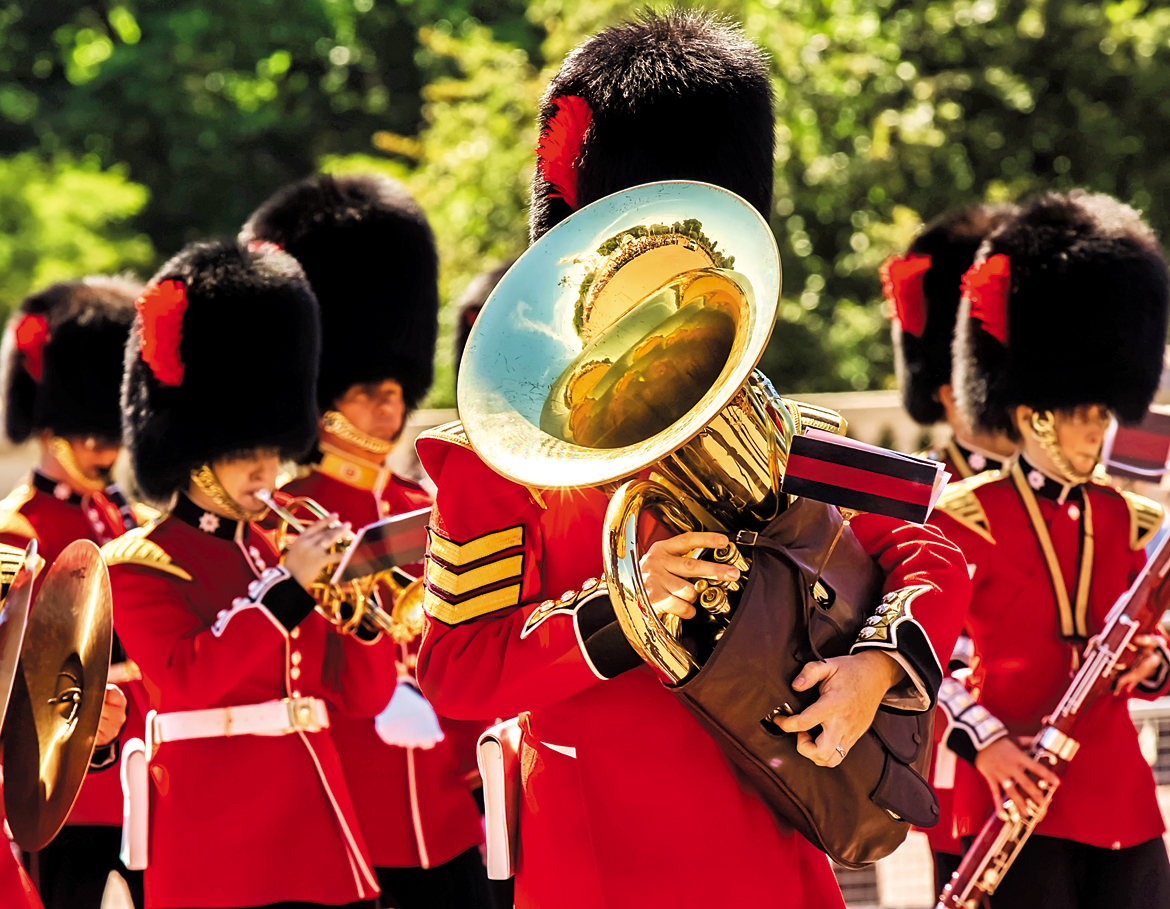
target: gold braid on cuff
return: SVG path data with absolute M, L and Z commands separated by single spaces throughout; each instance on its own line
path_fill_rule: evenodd
M 372 454 L 384 456 L 394 448 L 393 443 L 383 440 L 364 432 L 352 424 L 344 415 L 337 411 L 326 411 L 321 420 L 321 426 L 322 430 L 331 434 L 342 440 L 359 447 Z
M 254 522 L 262 520 L 268 513 L 267 508 L 256 511 L 247 511 L 229 495 L 220 482 L 212 467 L 207 463 L 191 473 L 191 479 L 200 490 L 227 516 L 237 521 Z
M 1066 482 L 1080 484 L 1088 482 L 1092 477 L 1092 473 L 1082 473 L 1076 470 L 1061 448 L 1057 439 L 1055 425 L 1055 417 L 1052 411 L 1045 411 L 1042 413 L 1034 412 L 1031 417 L 1031 429 L 1039 445 Z
M 78 464 L 72 447 L 67 440 L 59 436 L 52 436 L 48 442 L 48 447 L 51 454 L 62 468 L 71 483 L 75 488 L 93 493 L 102 491 L 110 484 L 108 477 L 94 479 L 86 476 Z

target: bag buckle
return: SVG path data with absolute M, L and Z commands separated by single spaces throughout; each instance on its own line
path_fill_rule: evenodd
M 755 546 L 759 536 L 758 532 L 747 530 L 739 530 L 735 536 L 734 541 L 737 545 L 753 547 Z

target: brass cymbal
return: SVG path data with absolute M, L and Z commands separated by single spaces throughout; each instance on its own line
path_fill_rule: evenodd
M 49 843 L 63 825 L 84 780 L 94 749 L 110 662 L 112 639 L 111 595 L 107 569 L 95 544 L 83 539 L 67 546 L 46 573 L 32 607 L 3 731 L 6 813 L 16 841 L 27 851 L 37 851 Z
M 33 582 L 41 561 L 37 553 L 37 542 L 32 540 L 25 551 L 0 543 L 0 595 L 3 599 L 3 606 L 0 610 L 0 725 L 2 725 L 18 664 L 28 616 Z

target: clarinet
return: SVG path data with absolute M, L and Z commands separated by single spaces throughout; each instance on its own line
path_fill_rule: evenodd
M 1057 776 L 1061 776 L 1081 746 L 1073 735 L 1086 707 L 1100 697 L 1111 692 L 1114 680 L 1128 665 L 1127 652 L 1133 638 L 1154 631 L 1170 599 L 1170 549 L 1166 535 L 1129 590 L 1121 595 L 1107 615 L 1103 630 L 1086 644 L 1083 662 L 1054 711 L 1045 720 L 1029 752 L 1036 761 L 1048 764 Z M 1009 799 L 1002 806 L 1006 819 L 994 813 L 986 822 L 958 868 L 937 899 L 936 909 L 977 909 L 985 897 L 991 897 L 1052 802 L 1057 787 L 1049 787 L 1037 808 L 1029 816 L 1022 815 Z

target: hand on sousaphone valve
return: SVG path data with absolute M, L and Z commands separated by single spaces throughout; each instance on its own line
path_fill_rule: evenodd
M 800 713 L 774 720 L 780 731 L 796 734 L 798 752 L 819 766 L 834 767 L 841 763 L 851 748 L 871 726 L 884 697 L 905 678 L 905 669 L 894 659 L 875 650 L 808 663 L 792 683 L 795 691 L 805 691 L 820 686 L 818 699 Z M 666 614 L 689 620 L 697 616 L 695 604 L 699 594 L 695 581 L 734 582 L 742 577 L 738 567 L 701 559 L 698 555 L 728 546 L 729 538 L 721 533 L 694 531 L 653 542 L 639 564 L 648 601 L 660 616 Z

